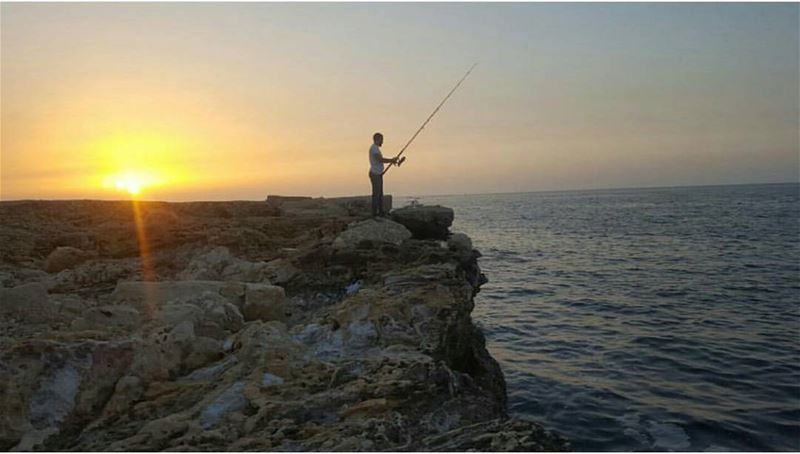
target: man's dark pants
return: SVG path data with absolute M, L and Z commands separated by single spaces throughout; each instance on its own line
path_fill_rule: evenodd
M 381 174 L 375 175 L 371 173 L 369 175 L 371 183 L 372 189 L 372 216 L 384 216 L 383 201 L 383 177 Z

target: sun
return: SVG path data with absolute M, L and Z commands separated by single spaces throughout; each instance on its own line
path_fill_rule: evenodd
M 160 180 L 153 175 L 152 172 L 138 171 L 125 171 L 110 175 L 104 178 L 103 186 L 107 188 L 113 188 L 119 191 L 127 193 L 133 197 L 140 195 L 145 188 L 158 184 Z
M 140 182 L 128 180 L 118 180 L 115 185 L 118 190 L 126 191 L 132 195 L 136 195 L 140 193 L 141 187 L 142 186 Z

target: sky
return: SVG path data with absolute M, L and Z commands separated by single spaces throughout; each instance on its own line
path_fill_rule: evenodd
M 385 192 L 397 195 L 453 194 L 603 188 L 785 182 L 800 182 L 800 66 L 799 5 L 795 3 L 615 3 L 4 3 L 0 5 L 0 199 L 120 199 L 132 195 L 147 200 L 262 200 L 269 194 L 327 196 L 369 194 L 368 153 L 374 131 L 385 134 L 383 152 L 388 158 L 397 152 L 474 61 L 479 65 L 406 152 L 407 162 L 385 175 Z

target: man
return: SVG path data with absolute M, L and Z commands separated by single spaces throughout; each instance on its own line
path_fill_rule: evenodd
M 380 132 L 373 134 L 373 143 L 370 148 L 369 155 L 370 168 L 369 173 L 372 189 L 372 213 L 373 217 L 380 216 L 385 216 L 383 205 L 383 179 L 384 163 L 397 164 L 397 158 L 390 158 L 388 159 L 383 157 L 380 148 L 383 143 L 383 136 Z

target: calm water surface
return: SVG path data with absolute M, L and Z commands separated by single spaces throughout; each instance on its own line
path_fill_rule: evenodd
M 570 438 L 576 450 L 800 450 L 800 185 L 790 184 L 421 197 L 421 203 L 446 205 L 456 210 L 454 230 L 468 233 L 484 256 L 480 263 L 490 280 L 477 297 L 473 318 L 484 327 L 492 355 L 500 361 L 507 378 L 511 412 L 540 421 Z

